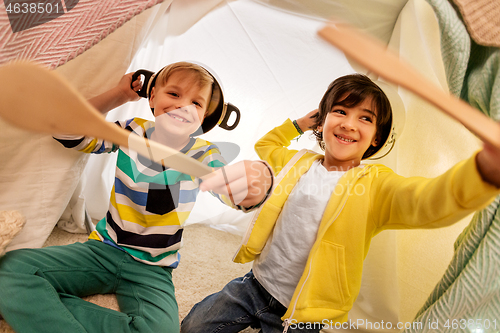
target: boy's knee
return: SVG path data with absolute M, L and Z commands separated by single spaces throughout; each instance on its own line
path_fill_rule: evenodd
M 196 323 L 191 321 L 187 321 L 184 319 L 181 324 L 180 331 L 180 333 L 206 333 L 203 328 L 202 325 L 196 325 Z
M 193 320 L 194 315 L 192 314 L 193 308 L 188 314 L 181 322 L 180 328 L 180 332 L 183 333 L 197 332 L 197 330 L 195 326 L 196 322 L 197 321 Z
M 203 332 L 204 322 L 203 318 L 205 317 L 203 313 L 200 313 L 199 308 L 200 303 L 196 303 L 187 315 L 181 322 L 180 331 L 182 333 L 199 333 Z
M 180 333 L 180 327 L 179 323 L 178 316 L 175 318 L 172 316 L 167 315 L 163 320 L 158 321 L 154 323 L 148 322 L 147 325 L 148 329 L 143 330 L 139 329 L 139 331 L 157 332 L 174 333 Z M 145 325 L 140 325 L 136 322 L 135 324 L 138 329 Z M 138 318 L 143 319 L 139 317 L 135 317 L 134 321 L 137 321 Z
M 16 267 L 19 266 L 24 266 L 22 260 L 17 259 L 17 252 L 21 250 L 16 250 L 8 252 L 0 258 L 0 271 L 5 272 L 9 272 L 16 271 Z

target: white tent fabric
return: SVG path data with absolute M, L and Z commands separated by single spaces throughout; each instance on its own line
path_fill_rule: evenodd
M 11 126 L 0 119 L 0 191 L 0 210 L 18 210 L 27 218 L 27 225 L 16 237 L 6 250 L 28 247 L 41 247 L 62 215 L 65 217 L 64 226 L 71 231 L 85 232 L 84 219 L 85 206 L 81 191 L 74 190 L 83 188 L 80 179 L 88 157 L 74 151 L 65 149 L 50 136 L 27 132 Z M 86 97 L 91 97 L 114 86 L 124 73 L 149 30 L 170 5 L 171 0 L 150 8 L 132 19 L 97 45 L 75 59 L 56 69 Z
M 188 0 L 170 0 L 147 10 L 77 58 L 58 68 L 59 72 L 68 77 L 88 98 L 110 87 L 126 72 L 143 68 L 155 71 L 174 61 L 189 60 L 204 64 L 215 72 L 222 84 L 226 100 L 238 106 L 243 114 L 240 125 L 231 133 L 217 127 L 203 137 L 211 141 L 236 143 L 242 149 L 235 160 L 257 159 L 252 146 L 258 138 L 288 118 L 295 119 L 316 108 L 329 83 L 340 75 L 364 70 L 346 59 L 343 54 L 317 36 L 316 31 L 333 15 L 356 25 L 386 42 L 406 60 L 446 90 L 447 86 L 440 52 L 438 28 L 434 14 L 425 0 L 323 0 L 319 1 L 299 0 Z M 9 249 L 41 246 L 59 218 L 68 230 L 83 231 L 82 215 L 86 207 L 93 219 L 101 219 L 105 214 L 113 178 L 114 155 L 86 157 L 58 146 L 50 137 L 28 134 L 2 123 L 0 174 L 0 209 L 20 209 L 28 218 L 28 227 L 14 241 Z M 381 328 L 380 323 L 403 324 L 411 321 L 444 271 L 452 255 L 453 241 L 469 220 L 465 220 L 449 228 L 429 231 L 387 231 L 375 237 L 366 261 L 361 292 L 349 318 L 357 323 L 359 332 L 390 332 Z M 381 161 L 402 175 L 437 176 L 479 147 L 478 141 L 465 129 L 408 92 L 400 90 L 406 109 L 405 129 L 391 154 Z M 202 195 L 187 223 L 206 223 L 230 232 L 242 234 L 249 216 L 229 209 L 208 195 Z M 109 121 L 136 116 L 152 118 L 146 100 L 121 107 L 107 115 Z M 315 141 L 305 135 L 292 146 L 316 149 Z

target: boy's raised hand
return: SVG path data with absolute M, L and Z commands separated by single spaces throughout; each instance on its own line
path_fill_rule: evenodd
M 136 101 L 140 99 L 140 97 L 137 93 L 141 88 L 142 87 L 142 83 L 139 76 L 134 82 L 132 78 L 132 77 L 134 73 L 130 73 L 126 74 L 122 77 L 117 85 L 117 87 L 121 92 L 125 98 L 129 101 Z
M 260 203 L 265 197 L 267 192 L 273 184 L 272 175 L 270 169 L 264 161 L 255 161 L 245 160 L 234 164 L 218 169 L 207 177 L 203 177 L 203 181 L 200 186 L 200 191 L 212 191 L 218 194 L 224 195 L 230 198 L 233 203 L 245 207 L 251 207 Z
M 297 123 L 302 131 L 304 132 L 308 130 L 313 130 L 315 127 L 317 117 L 318 113 L 318 109 L 315 109 L 304 116 L 296 120 Z
M 493 146 L 487 143 L 484 143 L 483 150 L 479 152 L 476 156 L 476 161 L 478 169 L 484 181 L 485 181 L 499 188 L 500 188 L 500 149 Z

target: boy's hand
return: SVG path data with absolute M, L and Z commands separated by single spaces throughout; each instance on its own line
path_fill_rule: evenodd
M 267 192 L 272 185 L 272 175 L 267 165 L 261 161 L 254 161 L 246 160 L 219 169 L 206 177 L 203 177 L 203 181 L 200 187 L 200 191 L 212 191 L 218 194 L 224 195 L 230 198 L 233 203 L 245 207 L 251 207 L 258 204 L 264 199 Z
M 141 89 L 142 83 L 139 76 L 135 81 L 132 82 L 133 73 L 128 73 L 121 78 L 116 88 L 121 92 L 122 96 L 124 96 L 125 102 L 132 101 L 136 101 L 140 99 L 140 96 L 136 92 Z
M 316 119 L 317 119 L 318 109 L 315 109 L 303 117 L 300 118 L 296 120 L 297 123 L 302 131 L 304 132 L 308 130 L 312 130 L 315 129 Z
M 500 188 L 500 149 L 484 142 L 483 150 L 479 152 L 476 156 L 476 161 L 478 169 L 484 181 L 485 181 L 499 188 Z

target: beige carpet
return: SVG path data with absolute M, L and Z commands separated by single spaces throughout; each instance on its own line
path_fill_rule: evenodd
M 233 263 L 232 258 L 240 243 L 240 237 L 205 226 L 199 225 L 192 225 L 185 228 L 184 245 L 181 251 L 181 262 L 178 268 L 174 270 L 173 278 L 176 289 L 176 295 L 179 306 L 179 313 L 181 320 L 189 311 L 193 305 L 208 295 L 219 290 L 232 279 L 246 274 L 251 269 L 251 264 L 242 265 Z M 70 234 L 56 227 L 44 246 L 67 244 L 86 240 L 86 234 Z M 118 310 L 116 299 L 111 295 L 96 295 L 85 299 L 89 301 L 110 308 Z M 0 333 L 10 333 L 14 332 L 5 321 L 0 320 Z M 248 329 L 241 332 L 255 332 L 254 330 Z

